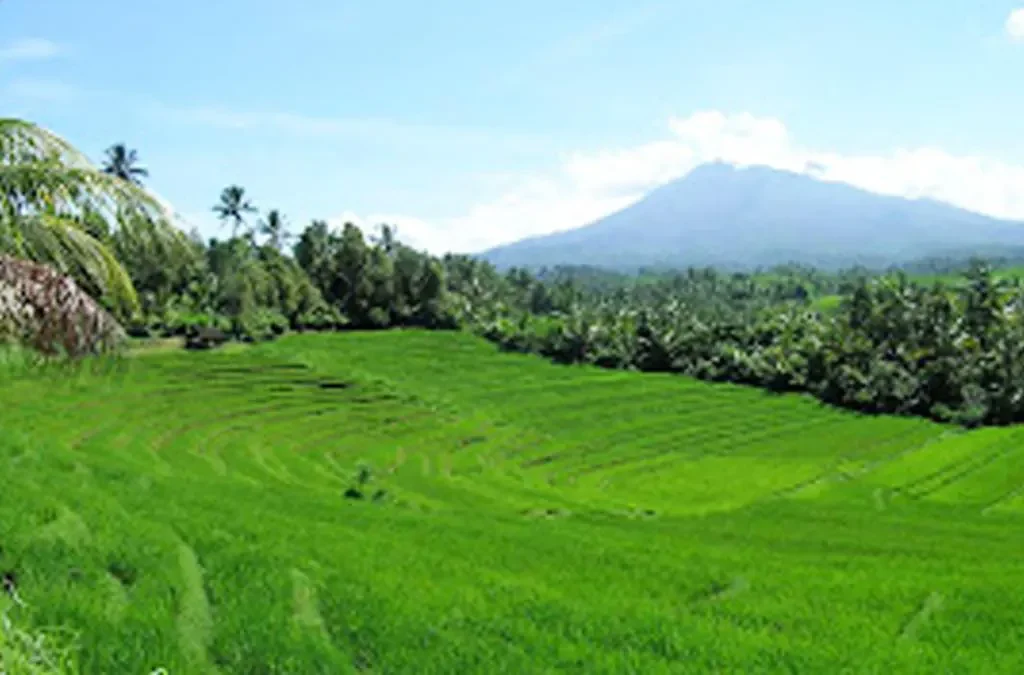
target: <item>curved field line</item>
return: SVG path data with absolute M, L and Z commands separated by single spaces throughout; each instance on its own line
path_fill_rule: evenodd
M 665 454 L 671 454 L 672 451 L 663 447 L 668 440 L 674 441 L 677 446 L 682 443 L 699 443 L 706 440 L 716 443 L 727 443 L 749 428 L 763 428 L 762 421 L 778 419 L 773 415 L 753 416 L 747 415 L 741 425 L 735 425 L 730 429 L 724 429 L 714 424 L 714 420 L 705 419 L 705 423 L 698 426 L 671 428 L 670 422 L 664 425 L 670 429 L 666 432 L 652 436 L 647 434 L 638 443 L 627 446 L 632 454 L 607 462 L 596 464 L 589 463 L 574 469 L 568 474 L 567 478 L 574 478 L 607 468 L 655 458 Z M 607 445 L 598 437 L 591 442 L 600 445 L 599 450 L 572 444 L 576 451 L 552 453 L 523 464 L 523 468 L 530 468 L 535 465 L 546 465 L 561 461 L 563 457 L 569 459 L 575 459 L 585 463 L 596 458 L 621 454 L 625 448 L 611 444 Z M 783 430 L 788 429 L 789 425 L 779 425 L 774 431 L 781 434 Z M 659 448 L 657 453 L 642 453 L 649 448 Z M 684 459 L 694 457 L 690 452 L 675 459 Z M 559 475 L 563 475 L 571 467 L 565 467 Z M 801 422 L 802 426 L 806 427 L 806 422 Z M 827 420 L 828 424 L 836 420 Z M 697 457 L 707 453 L 701 452 Z
M 290 573 L 293 586 L 293 619 L 301 629 L 313 632 L 321 639 L 330 644 L 330 637 L 325 625 L 318 606 L 316 586 L 309 577 L 297 568 L 291 568 Z
M 575 403 L 582 402 L 592 405 L 615 402 L 622 406 L 642 407 L 646 404 L 654 403 L 667 407 L 695 402 L 705 405 L 730 400 L 731 396 L 717 396 L 694 389 L 663 387 L 659 388 L 645 387 L 630 388 L 628 380 L 596 386 L 594 382 L 571 381 L 571 386 L 526 388 L 511 386 L 502 387 L 500 393 L 473 399 L 485 404 L 494 404 L 524 415 L 533 413 L 544 414 L 553 402 L 560 404 L 556 409 L 573 407 Z
M 573 409 L 583 404 L 594 407 L 612 403 L 621 404 L 655 402 L 667 406 L 677 403 L 698 402 L 706 406 L 733 398 L 728 395 L 716 395 L 692 389 L 667 387 L 656 389 L 649 387 L 638 387 L 634 390 L 629 386 L 630 382 L 625 380 L 609 381 L 599 384 L 577 380 L 571 382 L 571 386 L 560 387 L 555 390 L 545 387 L 539 387 L 535 390 L 524 390 L 507 382 L 501 389 L 504 395 L 495 394 L 494 398 L 472 398 L 486 404 L 507 407 L 519 415 L 544 414 L 552 410 Z M 520 400 L 527 405 L 515 405 Z
M 276 437 L 275 431 L 301 424 L 305 421 L 314 419 L 318 421 L 326 419 L 334 421 L 348 417 L 347 411 L 341 409 L 335 410 L 333 414 L 321 414 L 324 410 L 324 405 L 321 401 L 309 400 L 296 405 L 275 410 L 275 414 L 259 416 L 252 425 L 243 422 L 218 428 L 199 442 L 190 446 L 189 453 L 202 457 L 213 464 L 215 469 L 223 475 L 227 473 L 227 465 L 218 452 L 238 442 L 251 441 L 254 434 L 261 441 Z M 293 442 L 299 442 L 297 438 L 293 435 Z
M 1003 494 L 982 508 L 981 514 L 986 515 L 1006 503 L 1011 502 L 1024 494 L 1024 482 L 1017 487 Z
M 643 437 L 643 442 L 650 444 L 658 443 L 658 439 L 682 432 L 685 436 L 700 433 L 730 435 L 735 433 L 730 427 L 717 424 L 719 420 L 723 422 L 735 422 L 735 414 L 731 409 L 691 409 L 682 415 L 665 415 L 631 418 L 623 422 L 600 428 L 599 435 L 591 436 L 588 441 L 606 446 L 606 450 L 613 450 L 620 440 L 629 441 Z M 764 413 L 756 415 L 744 415 L 742 426 L 759 426 L 762 421 L 780 422 L 780 417 L 775 414 Z M 792 419 L 804 419 L 793 415 Z M 781 420 L 790 419 L 783 416 Z
M 927 622 L 932 615 L 938 611 L 942 607 L 944 599 L 942 594 L 933 591 L 923 600 L 921 605 L 917 612 L 907 621 L 901 629 L 898 635 L 898 640 L 906 640 L 913 639 L 921 626 Z
M 676 454 L 664 449 L 639 455 L 633 455 L 590 466 L 573 474 L 573 478 L 604 472 L 614 468 L 616 478 L 633 477 L 643 474 L 661 471 L 674 464 L 681 462 L 692 462 L 708 456 L 725 456 L 735 454 L 739 450 L 759 445 L 772 439 L 779 438 L 810 427 L 829 427 L 849 420 L 825 419 L 813 424 L 802 423 L 770 430 L 760 434 L 746 434 L 738 443 L 735 436 L 720 438 L 708 443 L 702 443 L 696 454 Z M 700 441 L 706 436 L 699 436 L 693 440 Z M 725 451 L 718 451 L 721 447 Z
M 919 497 L 928 497 L 952 489 L 957 489 L 958 485 L 962 486 L 964 481 L 968 481 L 974 476 L 995 464 L 1023 451 L 1020 445 L 1013 445 L 979 458 L 955 474 L 943 476 L 941 480 L 928 486 L 926 490 L 913 493 L 910 496 Z
M 211 427 L 219 427 L 222 423 L 234 420 L 261 416 L 267 413 L 283 411 L 296 407 L 290 402 L 271 405 L 253 405 L 254 401 L 246 399 L 240 407 L 225 413 L 222 409 L 212 415 L 205 417 L 189 419 L 186 423 L 171 427 L 165 427 L 163 433 L 156 437 L 154 444 L 148 444 L 151 452 L 157 453 L 169 445 L 174 440 L 186 435 L 195 433 Z M 255 403 L 265 403 L 268 401 L 259 401 Z
M 897 449 L 893 452 L 871 461 L 865 463 L 850 471 L 838 472 L 837 468 L 843 463 L 851 459 L 847 457 L 840 457 L 822 473 L 812 478 L 779 491 L 774 495 L 783 498 L 829 481 L 841 475 L 852 481 L 869 473 L 877 467 L 894 460 L 909 453 L 917 451 L 943 438 L 942 434 L 932 436 L 917 445 L 904 445 L 900 442 L 910 437 L 915 437 L 923 431 L 917 428 L 911 428 L 891 437 L 887 437 L 871 446 L 873 448 L 896 445 Z
M 1012 439 L 1005 439 L 1000 443 L 995 443 L 986 447 L 997 447 L 994 451 L 982 455 L 980 451 L 947 467 L 945 471 L 937 472 L 927 478 L 929 479 L 914 482 L 909 488 L 905 487 L 902 491 L 912 497 L 917 498 L 925 497 L 947 486 L 996 461 L 1009 454 L 1019 451 L 1020 447 L 1012 444 Z
M 955 472 L 959 466 L 969 462 L 981 452 L 988 448 L 1001 446 L 1005 439 L 997 438 L 977 447 L 971 446 L 957 451 L 963 455 L 953 460 L 941 464 L 938 468 L 928 469 L 923 474 L 904 478 L 894 477 L 892 486 L 895 491 L 902 493 L 908 493 L 913 490 L 915 486 L 925 484 L 951 472 Z M 951 439 L 967 441 L 972 439 L 972 435 L 964 433 L 954 433 L 947 437 L 941 437 L 934 443 L 927 443 L 917 448 L 912 452 L 906 453 L 874 468 L 883 470 L 892 469 L 900 458 L 916 454 L 918 456 L 927 450 L 942 452 L 942 442 Z
M 203 570 L 193 549 L 185 542 L 181 540 L 178 551 L 178 563 L 183 587 L 178 610 L 177 626 L 180 644 L 183 652 L 190 662 L 207 672 L 216 672 L 207 656 L 207 648 L 212 638 L 213 621 L 203 581 Z
M 146 393 L 139 404 L 127 405 L 130 399 L 118 398 L 117 405 L 134 418 L 151 418 L 159 413 L 171 409 L 180 412 L 179 408 L 175 405 L 179 400 L 169 396 L 166 390 L 154 389 Z M 68 441 L 69 446 L 76 449 L 83 447 L 97 436 L 107 432 L 112 428 L 121 430 L 125 425 L 125 418 L 120 416 L 112 416 L 107 424 L 96 427 L 82 426 L 79 434 Z M 180 392 L 184 398 L 197 393 L 197 389 L 185 389 Z M 74 412 L 79 413 L 80 409 L 76 404 Z M 102 401 L 96 407 L 108 402 Z M 204 396 L 210 392 L 203 390 Z
M 634 414 L 631 404 L 619 401 L 613 395 L 597 401 L 585 398 L 575 401 L 567 401 L 563 407 L 553 405 L 548 402 L 539 406 L 537 411 L 528 413 L 515 413 L 513 418 L 513 411 L 499 411 L 503 417 L 512 418 L 521 423 L 527 419 L 534 423 L 542 423 L 544 428 L 562 429 L 576 427 L 586 427 L 593 424 L 595 410 L 607 409 L 614 412 L 615 425 L 627 429 L 636 424 L 649 423 L 656 418 L 651 413 L 651 409 L 638 405 Z M 712 405 L 713 401 L 694 397 L 691 405 L 687 405 L 688 401 L 677 401 L 675 406 L 659 405 L 665 416 L 680 420 L 698 420 L 712 415 L 726 417 L 732 415 L 749 413 L 739 401 L 727 401 L 723 404 Z M 767 417 L 780 414 L 777 409 L 759 410 L 760 415 Z M 573 414 L 564 414 L 562 410 L 569 410 Z M 665 397 L 657 397 L 656 400 L 663 401 Z

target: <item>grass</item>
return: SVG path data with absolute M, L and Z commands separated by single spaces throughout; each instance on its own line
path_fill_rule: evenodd
M 7 596 L 0 600 L 0 675 L 61 675 L 72 672 L 73 666 L 68 646 L 47 633 L 26 631 L 16 623 L 16 615 L 22 606 L 16 591 L 8 591 Z
M 810 399 L 660 375 L 555 366 L 533 357 L 502 353 L 470 335 L 410 332 L 289 337 L 272 344 L 218 353 L 163 351 L 75 370 L 55 367 L 7 378 L 0 395 L 0 572 L 13 572 L 26 607 L 18 617 L 26 631 L 59 625 L 75 633 L 75 667 L 85 673 L 167 673 L 736 672 L 1023 672 L 1024 668 L 1024 456 L 1017 428 L 965 432 L 919 420 L 861 416 L 823 408 Z

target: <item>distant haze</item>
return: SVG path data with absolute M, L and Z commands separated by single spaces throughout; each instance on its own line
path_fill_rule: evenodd
M 682 178 L 660 187 L 635 204 L 581 228 L 528 239 L 495 248 L 480 255 L 501 267 L 582 264 L 615 267 L 712 265 L 744 268 L 793 262 L 826 267 L 839 267 L 860 264 L 879 266 L 903 263 L 933 255 L 992 255 L 1007 247 L 1024 246 L 1024 224 L 992 218 L 929 199 L 910 199 L 876 194 L 843 183 L 825 182 L 806 175 L 759 166 L 740 168 L 722 163 L 701 165 Z

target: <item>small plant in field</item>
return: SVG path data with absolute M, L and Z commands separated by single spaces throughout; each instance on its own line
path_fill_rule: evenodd
M 375 479 L 372 468 L 368 465 L 364 463 L 360 463 L 353 477 L 353 484 L 348 487 L 343 494 L 347 499 L 360 500 L 365 499 L 370 492 L 371 486 Z M 373 501 L 381 501 L 387 497 L 387 490 L 378 487 L 370 496 Z
M 365 486 L 373 480 L 373 475 L 372 468 L 365 464 L 360 464 L 356 473 L 355 480 L 360 487 Z

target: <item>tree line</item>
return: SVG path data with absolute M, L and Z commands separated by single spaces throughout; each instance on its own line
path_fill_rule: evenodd
M 772 391 L 808 392 L 826 403 L 870 413 L 910 414 L 971 426 L 1024 421 L 1024 286 L 1016 279 L 997 279 L 986 264 L 978 262 L 967 271 L 962 283 L 920 285 L 901 272 L 856 280 L 835 308 L 824 312 L 799 293 L 787 300 L 782 289 L 792 285 L 780 277 L 763 282 L 751 295 L 748 279 L 710 276 L 680 293 L 680 279 L 624 293 L 585 298 L 564 311 L 541 315 L 525 311 L 502 312 L 476 324 L 476 330 L 507 349 L 541 354 L 563 363 L 589 363 L 606 367 L 677 373 L 707 380 L 755 385 Z
M 1024 289 L 1017 280 L 997 278 L 985 263 L 970 264 L 960 283 L 918 284 L 904 273 L 877 274 L 861 269 L 834 274 L 795 265 L 754 273 L 726 273 L 715 269 L 645 270 L 629 275 L 588 267 L 498 270 L 483 260 L 465 255 L 434 256 L 401 243 L 394 228 L 384 225 L 369 234 L 350 222 L 337 229 L 315 219 L 294 235 L 280 210 L 260 211 L 241 186 L 228 185 L 211 208 L 231 234 L 223 239 L 186 235 L 174 227 L 165 206 L 146 192 L 137 153 L 120 144 L 111 147 L 102 166 L 96 168 L 61 138 L 22 120 L 0 120 L 0 256 L 48 266 L 71 278 L 135 336 L 184 335 L 210 327 L 241 340 L 269 340 L 289 330 L 360 330 L 399 327 L 472 330 L 508 350 L 534 353 L 564 363 L 682 374 L 707 380 L 750 384 L 770 390 L 807 392 L 827 403 L 866 412 L 916 415 L 965 425 L 1004 424 L 1024 420 Z

